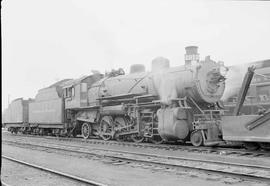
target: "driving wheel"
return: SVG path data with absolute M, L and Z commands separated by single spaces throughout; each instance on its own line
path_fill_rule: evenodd
M 110 116 L 106 116 L 102 117 L 102 118 L 100 122 L 100 136 L 103 140 L 107 140 L 106 141 L 111 139 L 113 134 L 113 118 Z
M 114 138 L 118 141 L 123 141 L 125 140 L 125 136 L 121 135 L 123 136 L 119 135 L 122 134 L 120 133 L 126 131 L 127 121 L 128 120 L 123 117 L 116 117 L 114 120 L 114 127 L 115 133 Z
M 155 144 L 162 144 L 164 141 L 161 137 L 160 135 L 153 135 L 150 139 L 151 142 Z
M 144 136 L 137 134 L 132 134 L 131 136 L 131 140 L 136 143 L 140 143 L 144 141 Z

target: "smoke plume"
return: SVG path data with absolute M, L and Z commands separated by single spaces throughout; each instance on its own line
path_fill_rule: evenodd
M 229 67 L 229 70 L 226 75 L 225 88 L 224 94 L 223 95 L 221 99 L 222 101 L 226 101 L 231 97 L 235 95 L 236 97 L 238 93 L 239 92 L 242 85 L 243 80 L 249 66 L 248 64 L 244 64 L 242 65 Z
M 154 83 L 160 97 L 161 102 L 165 104 L 170 104 L 170 100 L 176 98 L 180 95 L 184 95 L 184 91 L 182 87 L 188 86 L 187 83 L 186 79 L 192 79 L 192 77 L 188 77 L 189 75 L 188 73 L 184 75 L 181 76 L 186 78 L 175 78 L 175 76 L 167 73 L 166 69 L 160 69 L 159 71 L 154 73 L 153 76 Z M 231 97 L 235 95 L 236 97 L 242 85 L 243 80 L 249 66 L 252 66 L 249 64 L 244 64 L 242 65 L 241 65 L 229 67 L 229 70 L 226 75 L 225 85 L 225 89 L 223 95 L 221 99 L 222 101 L 226 101 Z
M 161 102 L 164 104 L 170 104 L 170 100 L 178 97 L 177 92 L 177 88 L 175 78 L 174 80 L 171 76 L 165 75 L 167 74 L 162 71 L 161 71 L 157 73 L 156 72 L 153 78 L 154 78 L 154 80 L 155 86 L 157 90 L 160 97 Z

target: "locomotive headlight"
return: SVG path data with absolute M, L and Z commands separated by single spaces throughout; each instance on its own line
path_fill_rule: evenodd
M 226 77 L 227 73 L 229 69 L 228 68 L 224 66 L 224 62 L 220 61 L 218 62 L 219 66 L 219 68 L 220 74 L 225 77 Z

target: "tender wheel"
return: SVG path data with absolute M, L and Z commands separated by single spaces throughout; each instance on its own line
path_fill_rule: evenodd
M 22 127 L 20 130 L 20 131 L 22 134 L 26 134 L 27 130 L 27 127 Z
M 111 139 L 113 134 L 113 120 L 111 116 L 105 116 L 101 119 L 100 124 L 100 136 L 103 140 L 107 140 L 106 141 Z
M 116 131 L 114 138 L 117 140 L 115 141 L 121 142 L 126 141 L 126 136 L 122 136 L 124 135 L 120 136 L 119 134 L 120 133 Z
M 14 133 L 17 134 L 18 133 L 18 129 L 16 128 L 14 128 Z
M 45 129 L 41 128 L 39 130 L 39 135 L 44 135 L 44 130 Z
M 10 131 L 13 135 L 13 133 L 17 134 L 16 128 L 9 128 Z
M 144 136 L 142 136 L 138 134 L 132 134 L 131 136 L 131 140 L 136 143 L 140 143 L 144 141 Z
M 84 139 L 86 139 L 90 138 L 92 130 L 91 129 L 91 125 L 88 123 L 83 123 L 81 128 L 81 132 Z
M 162 144 L 164 141 L 161 137 L 160 135 L 154 135 L 154 136 L 150 138 L 150 141 L 155 144 Z
M 12 135 L 14 132 L 14 128 L 10 127 L 12 128 L 9 128 L 9 130 L 11 133 Z
M 54 134 L 55 134 L 56 137 L 60 137 L 60 129 L 55 129 L 55 131 L 51 133 Z
M 76 138 L 77 137 L 77 133 L 76 129 L 73 129 L 72 132 L 72 137 Z
M 190 142 L 191 140 L 192 145 L 197 147 L 203 145 L 203 139 L 202 132 L 198 130 L 199 131 L 195 131 L 191 133 Z
M 256 150 L 260 148 L 259 144 L 254 142 L 246 142 L 245 141 L 244 146 L 247 150 L 253 151 Z
M 260 148 L 261 148 L 265 150 L 270 150 L 270 143 L 262 142 L 260 144 L 259 142 Z

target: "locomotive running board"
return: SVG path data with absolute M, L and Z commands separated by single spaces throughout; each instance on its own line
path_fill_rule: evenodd
M 134 96 L 138 96 L 141 94 L 137 94 L 130 93 L 126 94 L 123 94 L 111 96 L 109 96 L 97 98 L 97 100 L 107 100 L 114 99 L 129 98 L 133 98 Z

